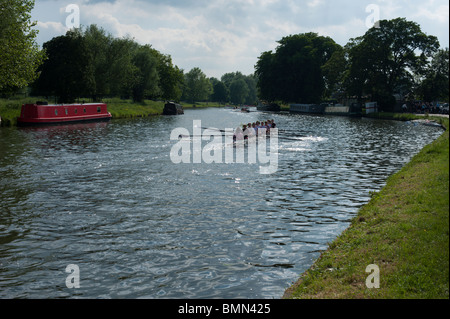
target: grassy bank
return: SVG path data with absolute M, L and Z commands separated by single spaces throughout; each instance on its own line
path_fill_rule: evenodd
M 117 98 L 113 98 L 111 99 L 105 99 L 102 101 L 108 105 L 108 111 L 112 114 L 113 119 L 122 118 L 132 118 L 153 116 L 162 114 L 164 107 L 164 101 L 156 101 L 146 100 L 140 103 L 135 103 L 131 100 L 124 100 Z
M 364 115 L 364 117 L 379 119 L 397 120 L 400 121 L 409 121 L 417 119 L 423 119 L 424 117 L 420 115 L 420 117 L 414 114 L 410 113 L 400 113 L 382 112 L 378 112 L 376 113 L 372 113 Z M 429 117 L 427 116 L 426 116 L 427 119 Z
M 389 299 L 412 298 L 449 298 L 449 136 L 448 132 L 449 122 L 448 118 L 437 120 L 447 128 L 440 138 L 427 146 L 397 173 L 389 178 L 385 187 L 379 192 L 373 194 L 370 202 L 363 207 L 352 221 L 350 227 L 339 236 L 320 257 L 310 269 L 306 271 L 294 285 L 286 291 L 284 298 L 340 298 L 344 299 L 355 298 L 378 298 Z M 371 274 L 366 272 L 366 267 L 372 263 L 379 267 L 380 288 L 366 288 L 366 278 Z
M 10 99 L 0 99 L 0 116 L 2 120 L 0 126 L 15 126 L 17 123 L 17 119 L 20 115 L 21 108 L 22 104 L 32 103 L 36 103 L 36 98 L 14 98 Z

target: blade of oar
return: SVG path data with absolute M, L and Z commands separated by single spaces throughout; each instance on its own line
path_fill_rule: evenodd
M 211 128 L 201 127 L 202 129 L 209 130 L 214 130 L 219 131 L 224 133 L 228 133 L 224 130 L 222 130 L 215 128 Z
M 300 138 L 293 138 L 281 136 L 278 136 L 279 139 L 282 139 L 296 141 L 302 141 L 302 139 Z

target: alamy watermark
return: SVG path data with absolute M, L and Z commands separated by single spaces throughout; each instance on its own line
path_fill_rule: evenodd
M 176 164 L 185 163 L 203 163 L 210 164 L 214 163 L 237 164 L 241 163 L 254 164 L 262 164 L 259 168 L 260 174 L 274 174 L 278 169 L 278 128 L 272 128 L 268 129 L 264 128 L 258 129 L 257 134 L 254 130 L 246 128 L 238 133 L 235 129 L 229 128 L 222 130 L 212 128 L 202 129 L 200 120 L 193 120 L 192 136 L 187 128 L 177 128 L 173 129 L 170 136 L 170 140 L 178 142 L 171 147 L 170 155 L 171 161 Z M 210 141 L 206 145 L 202 145 L 204 141 Z
M 70 14 L 66 17 L 65 25 L 66 24 L 67 29 L 78 28 L 80 27 L 80 9 L 78 5 L 74 4 L 70 4 L 66 7 L 65 12 Z
M 76 288 L 80 288 L 80 270 L 78 266 L 78 265 L 73 264 L 69 264 L 66 268 L 66 273 L 70 273 L 69 274 L 66 278 L 66 287 L 70 289 Z
M 378 28 L 380 28 L 380 9 L 379 5 L 374 4 L 370 4 L 365 8 L 366 13 L 370 13 L 366 18 L 365 22 L 365 26 L 369 29 L 373 27 Z
M 370 273 L 370 274 L 366 279 L 366 287 L 370 289 L 375 288 L 380 288 L 380 272 L 379 267 L 375 264 L 371 264 L 366 267 L 366 273 Z

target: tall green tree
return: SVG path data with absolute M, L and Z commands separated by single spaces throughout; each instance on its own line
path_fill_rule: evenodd
M 45 58 L 45 52 L 39 49 L 35 41 L 37 30 L 32 29 L 37 23 L 29 21 L 31 17 L 30 13 L 34 6 L 34 1 L 30 0 L 0 0 L 0 91 L 7 90 L 13 88 L 21 88 L 26 86 L 37 78 L 38 74 L 36 71 L 43 62 Z
M 183 71 L 173 64 L 171 56 L 163 54 L 153 48 L 152 52 L 157 61 L 157 71 L 159 76 L 159 80 L 158 84 L 159 88 L 159 97 L 165 100 L 170 100 L 179 101 L 181 97 L 184 80 L 184 76 Z
M 229 93 L 228 89 L 225 84 L 221 81 L 219 81 L 217 80 L 213 85 L 213 93 L 211 97 L 211 100 L 214 102 L 224 103 L 229 100 L 228 99 Z
M 277 73 L 277 69 L 275 61 L 275 54 L 271 51 L 267 51 L 262 53 L 257 62 L 255 66 L 255 73 L 257 81 L 257 93 L 260 99 L 268 101 L 274 101 L 278 99 L 279 95 L 277 91 L 277 82 L 280 78 Z
M 107 34 L 103 28 L 100 28 L 96 25 L 90 25 L 84 30 L 83 35 L 85 43 L 91 54 L 94 80 L 93 86 L 90 88 L 93 100 L 99 100 L 103 96 L 110 94 L 110 69 L 112 61 L 110 52 L 111 50 L 111 45 L 113 38 L 111 34 Z
M 133 62 L 133 55 L 139 45 L 133 40 L 129 38 L 114 38 L 110 47 L 109 59 L 110 61 L 108 81 L 109 83 L 110 95 L 124 98 L 128 98 L 132 96 L 136 76 L 138 69 Z
M 439 43 L 436 37 L 426 35 L 417 23 L 409 21 L 403 18 L 397 18 L 392 20 L 383 20 L 379 22 L 379 26 L 369 29 L 362 37 L 351 39 L 348 45 L 349 60 L 350 64 L 346 80 L 349 92 L 360 96 L 363 92 L 371 95 L 374 100 L 378 101 L 382 110 L 392 110 L 395 103 L 393 95 L 406 86 L 411 86 L 413 82 L 413 75 L 422 72 L 427 65 L 428 59 L 439 49 Z
M 257 102 L 257 82 L 256 77 L 252 74 L 244 77 L 244 81 L 246 82 L 248 90 L 244 103 L 249 104 L 256 104 Z
M 344 48 L 340 48 L 334 52 L 329 60 L 322 66 L 322 70 L 325 82 L 325 96 L 329 98 L 337 98 L 341 97 L 344 92 L 344 85 L 345 73 L 348 67 L 348 61 L 346 51 Z
M 244 103 L 249 92 L 249 89 L 244 79 L 240 78 L 233 81 L 230 85 L 230 99 L 233 104 L 242 104 Z
M 135 74 L 135 80 L 132 91 L 133 95 L 133 100 L 136 102 L 141 102 L 147 96 L 154 96 L 159 94 L 160 92 L 158 85 L 159 77 L 157 70 L 157 61 L 153 54 L 152 50 L 150 45 L 145 45 L 137 48 L 132 59 L 133 63 L 137 67 Z
M 202 101 L 208 99 L 212 92 L 212 84 L 200 68 L 196 67 L 185 74 L 185 90 L 184 94 L 186 99 L 194 103 L 197 101 Z
M 57 96 L 60 103 L 72 102 L 79 97 L 92 95 L 92 88 L 95 87 L 95 83 L 92 56 L 86 42 L 81 33 L 78 29 L 69 30 L 64 36 L 56 37 L 44 44 L 44 48 L 48 56 L 48 61 L 47 59 L 40 69 L 41 74 L 36 84 L 37 88 L 41 94 Z
M 221 78 L 221 82 L 226 86 L 228 92 L 230 93 L 230 98 L 233 103 L 241 103 L 252 104 L 256 102 L 257 96 L 256 79 L 254 75 L 244 75 L 240 71 L 234 72 L 224 74 Z M 243 87 L 239 88 L 235 85 L 239 84 Z M 240 96 L 243 92 L 244 92 L 244 96 Z M 232 93 L 233 97 L 231 97 Z M 240 101 L 242 102 L 235 102 Z
M 322 71 L 322 66 L 330 59 L 334 52 L 341 47 L 330 38 L 321 36 L 315 33 L 304 33 L 285 37 L 281 39 L 275 53 L 270 52 L 264 52 L 260 57 L 256 65 L 255 72 L 258 79 L 258 87 L 261 98 L 270 101 L 280 100 L 285 102 L 316 103 L 322 99 L 325 88 L 324 77 Z
M 430 65 L 426 71 L 425 76 L 419 85 L 418 89 L 421 99 L 428 101 L 448 101 L 449 97 L 449 48 L 444 48 L 446 49 L 441 49 L 434 55 Z

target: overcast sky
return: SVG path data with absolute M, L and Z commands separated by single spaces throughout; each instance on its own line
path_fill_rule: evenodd
M 200 67 L 208 77 L 220 77 L 226 73 L 239 71 L 246 75 L 253 73 L 258 58 L 262 52 L 276 49 L 278 39 L 293 34 L 309 32 L 316 32 L 324 36 L 329 36 L 341 45 L 345 45 L 349 39 L 363 35 L 377 16 L 381 19 L 390 19 L 401 17 L 418 23 L 426 34 L 437 36 L 442 47 L 449 47 L 449 0 L 443 0 L 61 0 L 35 0 L 35 7 L 32 13 L 32 20 L 38 21 L 37 28 L 39 32 L 37 43 L 41 45 L 56 36 L 65 34 L 70 24 L 77 21 L 72 18 L 76 11 L 65 12 L 71 3 L 79 7 L 80 25 L 97 24 L 115 37 L 132 36 L 139 44 L 150 44 L 161 53 L 171 55 L 174 64 L 188 72 L 194 67 Z

